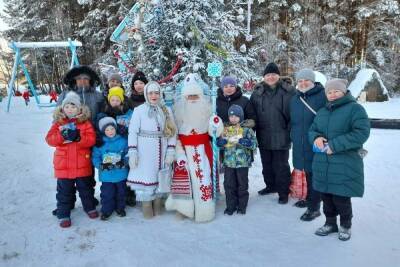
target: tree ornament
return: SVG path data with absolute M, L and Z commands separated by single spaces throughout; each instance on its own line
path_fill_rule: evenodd
M 247 48 L 245 44 L 243 44 L 241 45 L 239 50 L 241 51 L 239 52 L 245 53 L 247 50 Z
M 245 19 L 244 15 L 238 15 L 236 18 L 238 22 L 242 23 Z
M 253 40 L 253 36 L 250 34 L 246 34 L 246 40 L 247 42 L 251 42 Z
M 153 71 L 153 74 L 157 76 L 161 75 L 160 74 L 160 70 L 157 68 L 156 67 Z
M 142 37 L 140 33 L 136 32 L 133 34 L 133 38 L 138 41 L 142 40 Z
M 263 62 L 267 61 L 268 57 L 267 59 L 267 53 L 265 49 L 261 49 L 259 55 L 262 62 L 263 60 Z

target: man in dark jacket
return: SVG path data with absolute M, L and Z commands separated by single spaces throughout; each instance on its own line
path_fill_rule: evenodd
M 290 104 L 291 129 L 290 134 L 291 140 L 293 144 L 292 153 L 293 166 L 294 168 L 305 172 L 307 183 L 307 196 L 306 201 L 302 200 L 298 201 L 295 205 L 298 207 L 307 207 L 307 211 L 300 217 L 301 220 L 306 221 L 310 221 L 321 215 L 320 214 L 320 204 L 321 200 L 319 192 L 313 190 L 312 183 L 312 162 L 314 154 L 312 150 L 312 144 L 309 143 L 308 136 L 309 129 L 314 120 L 315 114 L 320 108 L 324 107 L 327 102 L 324 87 L 319 83 L 315 81 L 315 73 L 310 69 L 303 69 L 297 73 L 296 77 L 297 83 L 297 88 L 296 93 L 292 98 Z
M 96 72 L 88 66 L 82 65 L 73 68 L 67 72 L 62 82 L 67 85 L 67 90 L 64 90 L 59 96 L 58 100 L 57 105 L 61 105 L 66 95 L 70 91 L 75 91 L 79 95 L 81 100 L 83 104 L 89 107 L 91 114 L 91 122 L 94 124 L 97 114 L 99 113 L 104 101 L 104 97 L 100 92 L 96 91 L 96 87 L 101 83 L 100 79 Z M 94 177 L 94 170 L 91 178 L 93 189 L 93 196 L 94 194 L 94 188 L 96 183 Z M 57 209 L 52 211 L 53 215 L 57 216 Z M 96 206 L 99 200 L 95 199 Z
M 263 174 L 266 187 L 258 192 L 261 195 L 278 192 L 279 196 L 279 204 L 287 204 L 288 198 L 290 179 L 290 167 L 288 162 L 290 145 L 290 139 L 289 135 L 290 129 L 290 112 L 289 110 L 290 100 L 294 93 L 294 88 L 286 83 L 280 80 L 280 72 L 278 66 L 274 63 L 269 63 L 264 70 L 264 81 L 256 85 L 250 100 L 256 112 L 256 134 L 259 145 L 260 152 L 263 168 Z
M 238 87 L 236 79 L 234 77 L 226 76 L 221 80 L 221 87 L 218 91 L 218 95 L 216 103 L 217 110 L 217 114 L 223 121 L 225 123 L 229 122 L 228 111 L 231 105 L 235 104 L 241 106 L 244 112 L 244 119 L 248 125 L 245 127 L 254 128 L 255 126 L 256 115 L 254 109 L 249 99 L 242 94 L 240 87 Z

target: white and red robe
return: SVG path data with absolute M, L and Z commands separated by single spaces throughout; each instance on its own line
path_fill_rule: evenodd
M 167 210 L 175 210 L 190 218 L 194 218 L 195 222 L 204 222 L 212 220 L 215 216 L 215 203 L 213 199 L 212 166 L 212 150 L 209 133 L 208 132 L 199 134 L 193 129 L 189 135 L 179 134 L 179 139 L 177 143 L 177 151 L 183 151 L 186 156 L 186 166 L 175 165 L 174 171 L 174 175 L 171 187 L 171 193 L 167 200 L 166 205 Z

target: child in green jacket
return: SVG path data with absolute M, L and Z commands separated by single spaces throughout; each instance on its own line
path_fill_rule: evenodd
M 217 145 L 220 147 L 224 147 L 224 159 L 223 163 L 225 167 L 224 182 L 224 186 L 226 197 L 226 201 L 227 207 L 224 212 L 224 214 L 231 215 L 236 211 L 240 214 L 245 214 L 249 197 L 248 188 L 248 172 L 251 165 L 253 152 L 257 146 L 257 141 L 253 130 L 242 125 L 244 114 L 243 109 L 238 105 L 233 104 L 228 110 L 229 124 L 225 126 L 223 135 L 217 140 Z

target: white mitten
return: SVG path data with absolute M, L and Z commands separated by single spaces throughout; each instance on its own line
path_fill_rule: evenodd
M 212 115 L 209 121 L 209 127 L 208 132 L 210 136 L 212 136 L 214 129 L 216 132 L 216 137 L 222 136 L 221 135 L 224 129 L 222 120 L 219 116 L 215 115 L 213 117 Z
M 175 149 L 168 148 L 166 154 L 165 160 L 165 164 L 168 165 L 172 164 L 175 159 Z
M 185 154 L 183 153 L 179 153 L 181 154 L 178 154 L 176 158 L 177 158 L 176 160 L 178 165 L 181 166 L 182 166 L 186 165 L 187 161 L 187 158 Z
M 128 153 L 129 161 L 129 165 L 130 169 L 135 169 L 137 167 L 138 163 L 138 154 L 137 149 L 131 149 L 133 148 L 129 149 Z

